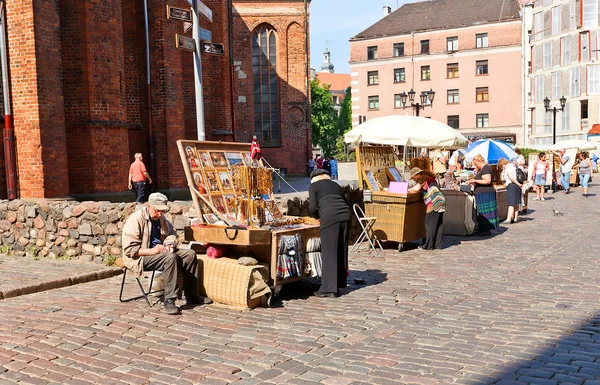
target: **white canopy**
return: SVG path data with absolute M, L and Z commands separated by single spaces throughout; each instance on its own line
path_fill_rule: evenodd
M 354 144 L 365 143 L 396 145 L 429 148 L 435 148 L 454 149 L 467 147 L 468 143 L 468 139 L 449 126 L 441 122 L 428 118 L 412 116 L 394 115 L 375 118 L 359 125 L 344 135 L 345 142 Z
M 550 147 L 550 150 L 569 149 L 589 150 L 593 150 L 598 148 L 596 143 L 589 142 L 584 140 L 565 140 L 556 143 Z

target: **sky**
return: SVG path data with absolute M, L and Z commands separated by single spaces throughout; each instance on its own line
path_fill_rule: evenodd
M 350 73 L 348 62 L 350 52 L 349 43 L 350 38 L 372 25 L 383 17 L 383 6 L 390 6 L 393 12 L 399 6 L 412 1 L 402 0 L 312 0 L 310 6 L 310 31 L 311 67 L 320 72 L 326 41 L 329 41 L 328 47 L 331 54 L 331 60 L 334 65 L 336 73 Z

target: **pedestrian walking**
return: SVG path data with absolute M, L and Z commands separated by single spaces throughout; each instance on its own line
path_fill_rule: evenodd
M 316 168 L 316 163 L 314 155 L 312 155 L 308 162 L 308 173 L 310 176 L 310 173 L 314 171 Z
M 579 155 L 580 160 L 578 166 L 580 178 L 581 185 L 583 189 L 583 196 L 588 198 L 588 185 L 592 175 L 593 168 L 593 164 L 587 152 L 581 152 Z
M 172 224 L 163 216 L 168 207 L 168 201 L 166 196 L 160 193 L 152 193 L 149 197 L 146 207 L 132 214 L 125 223 L 122 234 L 123 250 L 123 264 L 137 276 L 142 276 L 143 271 L 162 270 L 164 279 L 164 308 L 167 314 L 179 314 L 179 308 L 175 305 L 175 301 L 178 296 L 176 291 L 179 270 L 182 269 L 184 292 L 187 304 L 207 304 L 213 301 L 199 295 L 198 264 L 195 251 L 190 249 L 177 249 L 176 233 Z
M 311 184 L 309 188 L 309 212 L 312 217 L 320 219 L 320 230 L 322 265 L 322 272 L 321 287 L 314 295 L 321 297 L 339 297 L 339 289 L 347 287 L 348 253 L 348 247 L 350 230 L 351 210 L 339 184 L 330 180 L 330 174 L 325 170 L 319 169 L 311 172 Z
M 446 202 L 444 197 L 440 190 L 434 174 L 429 171 L 424 171 L 418 167 L 410 169 L 410 178 L 417 183 L 409 191 L 418 193 L 422 193 L 424 202 L 426 206 L 425 226 L 426 230 L 426 234 L 425 243 L 420 248 L 427 250 L 442 249 L 443 237 L 443 214 L 446 210 Z
M 129 174 L 128 179 L 128 186 L 129 190 L 133 190 L 136 194 L 136 202 L 143 203 L 147 201 L 146 197 L 147 191 L 147 186 L 146 182 L 150 184 L 152 183 L 152 179 L 148 173 L 144 163 L 143 162 L 143 157 L 141 153 L 136 153 L 134 156 L 134 162 L 130 166 Z
M 331 157 L 330 162 L 330 171 L 331 179 L 333 180 L 337 180 L 338 178 L 338 164 L 337 160 L 333 157 Z
M 564 192 L 567 195 L 570 191 L 570 182 L 571 168 L 570 157 L 566 154 L 566 150 L 562 147 L 558 152 L 552 151 L 556 156 L 559 156 L 561 167 L 560 165 L 561 179 L 561 185 L 563 186 Z
M 493 176 L 491 168 L 487 163 L 481 154 L 477 154 L 473 158 L 472 162 L 476 170 L 476 174 L 474 178 L 469 180 L 468 183 L 474 186 L 474 195 L 476 200 L 478 216 L 478 232 L 482 235 L 491 235 L 491 230 L 498 228 L 498 213 L 496 195 L 496 191 L 493 185 Z
M 506 185 L 507 193 L 507 202 L 508 208 L 507 217 L 503 224 L 517 223 L 519 212 L 518 208 L 521 202 L 521 193 L 522 184 L 517 179 L 517 165 L 508 161 L 505 157 L 498 160 L 498 167 L 502 168 L 503 172 L 502 174 Z
M 547 160 L 547 155 L 543 152 L 538 153 L 538 160 L 534 163 L 532 180 L 533 180 L 534 187 L 536 192 L 536 197 L 532 200 L 541 201 L 545 201 L 544 195 L 545 193 L 546 178 L 547 172 L 550 168 L 549 163 Z
M 323 167 L 323 157 L 320 155 L 318 155 L 316 159 L 316 165 L 317 169 L 322 169 Z

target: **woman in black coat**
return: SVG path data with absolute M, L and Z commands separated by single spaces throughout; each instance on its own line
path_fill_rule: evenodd
M 322 285 L 315 295 L 321 297 L 339 297 L 339 289 L 347 287 L 348 249 L 350 227 L 351 211 L 339 184 L 330 180 L 329 172 L 323 169 L 318 169 L 311 173 L 311 184 L 309 190 L 309 209 L 312 217 L 320 219 L 320 230 L 322 265 Z

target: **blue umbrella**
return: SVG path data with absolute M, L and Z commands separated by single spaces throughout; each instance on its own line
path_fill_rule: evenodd
M 480 154 L 486 159 L 489 164 L 497 164 L 500 158 L 505 158 L 510 161 L 513 158 L 518 156 L 514 150 L 505 142 L 488 139 L 481 139 L 470 144 L 467 149 L 467 158 L 472 159 L 475 155 Z

